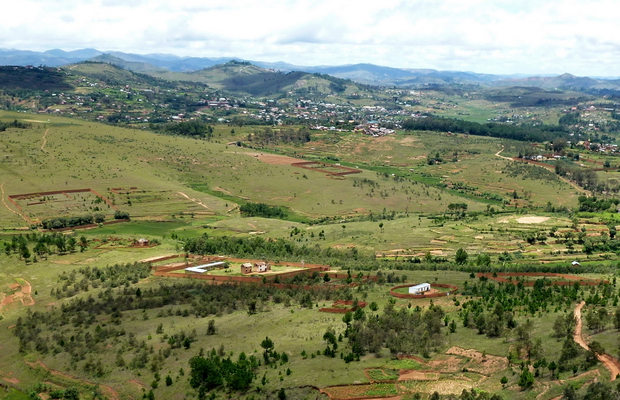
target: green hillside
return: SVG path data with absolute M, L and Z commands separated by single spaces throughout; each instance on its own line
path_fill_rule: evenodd
M 0 83 L 1 89 L 8 90 L 35 90 L 39 91 L 52 90 L 71 90 L 73 87 L 72 83 L 65 73 L 59 69 L 54 69 L 39 67 L 22 67 L 0 66 Z

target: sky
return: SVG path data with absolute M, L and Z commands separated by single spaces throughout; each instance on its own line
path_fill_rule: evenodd
M 303 66 L 367 63 L 402 68 L 426 68 L 500 74 L 553 74 L 570 73 L 580 76 L 620 76 L 620 35 L 617 27 L 620 4 L 612 0 L 345 0 L 20 0 L 8 0 L 3 6 L 0 28 L 0 48 L 41 51 L 59 48 L 67 51 L 85 48 L 143 54 L 160 53 L 199 57 L 232 57 L 260 61 L 281 61 Z

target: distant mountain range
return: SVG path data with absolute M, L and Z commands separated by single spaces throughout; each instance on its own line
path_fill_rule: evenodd
M 84 49 L 72 51 L 65 51 L 58 49 L 41 52 L 18 50 L 0 49 L 0 65 L 62 66 L 87 61 L 94 61 L 110 63 L 131 71 L 157 75 L 161 76 L 171 72 L 193 72 L 231 61 L 247 61 L 259 67 L 283 72 L 300 71 L 330 75 L 338 78 L 347 79 L 363 84 L 389 86 L 414 87 L 425 85 L 438 85 L 469 84 L 489 86 L 529 86 L 547 89 L 620 89 L 620 78 L 601 78 L 579 77 L 569 74 L 553 76 L 496 75 L 457 71 L 441 71 L 430 69 L 408 69 L 394 68 L 365 63 L 359 64 L 335 66 L 302 66 L 279 62 L 268 62 L 245 60 L 234 57 L 182 57 L 166 54 L 148 54 L 144 55 L 119 52 L 105 52 L 94 49 Z

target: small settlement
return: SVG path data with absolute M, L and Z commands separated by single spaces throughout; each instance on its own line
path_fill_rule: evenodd
M 258 273 L 264 273 L 270 271 L 271 271 L 271 267 L 268 263 L 264 262 L 260 262 L 252 264 L 248 262 L 241 265 L 241 273 L 243 274 Z

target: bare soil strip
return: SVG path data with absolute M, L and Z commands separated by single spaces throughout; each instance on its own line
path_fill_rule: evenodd
M 584 305 L 585 305 L 585 301 L 583 301 L 575 308 L 574 313 L 577 322 L 575 327 L 574 338 L 575 342 L 579 344 L 583 349 L 589 350 L 589 347 L 583 338 L 582 333 L 582 324 L 581 311 Z M 611 378 L 609 379 L 613 382 L 620 373 L 620 362 L 615 358 L 608 354 L 598 355 L 597 357 L 604 365 L 610 372 Z
M 207 209 L 211 210 L 209 207 L 204 204 L 199 200 L 197 200 L 194 198 L 190 198 L 189 196 L 182 192 L 177 192 L 188 200 L 194 202 L 199 205 Z
M 49 131 L 47 128 L 43 135 L 42 139 L 43 139 L 41 147 L 41 150 L 49 154 L 49 151 L 46 150 L 45 147 L 47 141 L 46 137 Z

